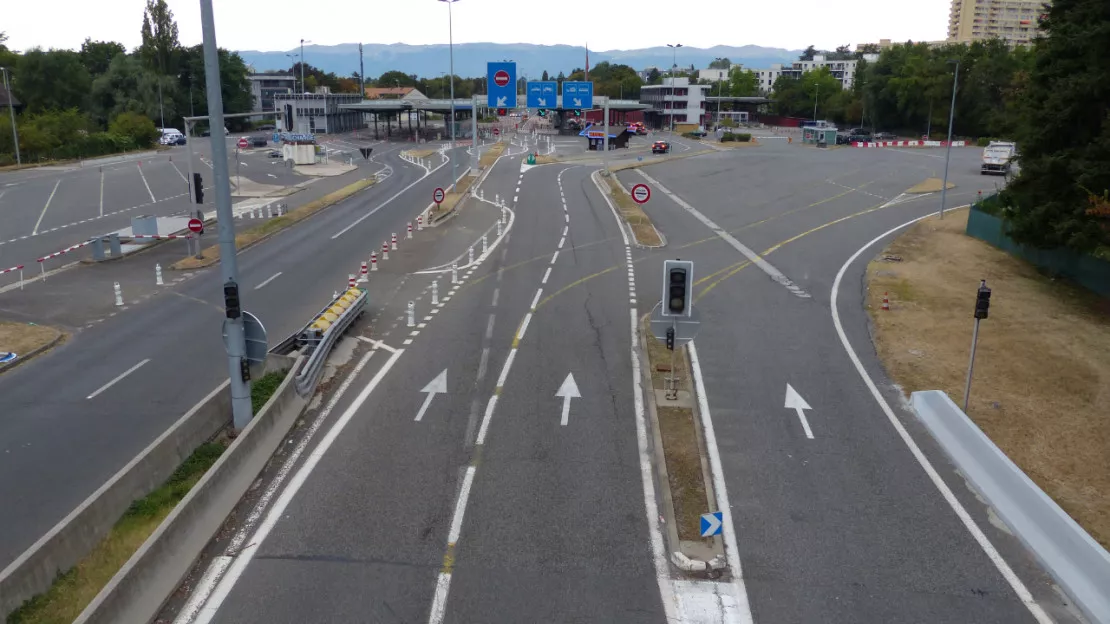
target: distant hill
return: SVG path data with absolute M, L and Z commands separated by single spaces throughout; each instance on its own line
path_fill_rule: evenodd
M 585 65 L 585 50 L 579 46 L 557 45 L 470 43 L 454 45 L 455 74 L 464 77 L 485 76 L 485 65 L 488 61 L 513 60 L 518 63 L 518 73 L 537 80 L 545 69 L 554 77 L 560 72 L 568 73 Z M 448 45 L 364 44 L 364 63 L 367 76 L 372 79 L 389 70 L 397 70 L 422 77 L 434 77 L 449 71 L 449 52 Z M 720 46 L 709 48 L 684 47 L 677 50 L 677 66 L 704 68 L 717 57 L 725 57 L 750 69 L 763 69 L 771 64 L 796 60 L 802 51 L 746 45 L 738 47 Z M 358 44 L 333 45 L 307 45 L 304 50 L 306 63 L 346 77 L 359 69 Z M 590 51 L 590 65 L 606 61 L 628 65 L 638 70 L 653 66 L 666 70 L 672 63 L 672 49 L 665 46 L 633 50 Z M 258 71 L 286 69 L 290 67 L 289 52 L 299 52 L 299 48 L 287 51 L 238 51 L 243 59 Z

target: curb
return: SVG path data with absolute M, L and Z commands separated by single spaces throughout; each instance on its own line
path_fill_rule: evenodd
M 51 341 L 34 349 L 13 361 L 5 364 L 0 364 L 0 375 L 19 366 L 48 351 L 56 346 L 63 341 L 68 336 L 65 332 L 55 329 L 56 335 Z

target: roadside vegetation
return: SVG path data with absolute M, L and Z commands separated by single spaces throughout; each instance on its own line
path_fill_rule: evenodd
M 61 332 L 51 327 L 31 323 L 0 321 L 0 352 L 9 352 L 17 354 L 21 359 L 26 357 L 36 349 L 42 348 L 57 339 Z
M 962 404 L 973 322 L 972 303 L 981 278 L 993 289 L 989 319 L 982 321 L 968 415 L 1001 449 L 1103 546 L 1110 548 L 1110 468 L 1104 458 L 1110 437 L 1110 419 L 1106 419 L 1106 397 L 1110 395 L 1110 305 L 1090 293 L 1039 273 L 1031 265 L 966 234 L 967 209 L 923 221 L 898 238 L 869 265 L 867 296 L 878 354 L 889 375 L 907 394 L 919 390 L 942 389 L 958 404 Z M 889 292 L 890 311 L 881 310 L 882 297 Z
M 498 142 L 491 145 L 485 150 L 482 153 L 479 162 L 480 167 L 483 169 L 487 168 L 493 164 L 505 151 L 507 143 L 503 142 Z
M 602 174 L 602 178 L 608 186 L 610 196 L 617 208 L 619 214 L 629 225 L 635 237 L 637 243 L 646 246 L 662 246 L 662 240 L 651 220 L 640 205 L 635 202 L 625 190 L 614 174 L 606 175 Z
M 465 175 L 456 184 L 454 189 L 445 194 L 444 201 L 431 211 L 428 218 L 429 223 L 434 223 L 441 218 L 452 212 L 467 193 L 476 176 Z

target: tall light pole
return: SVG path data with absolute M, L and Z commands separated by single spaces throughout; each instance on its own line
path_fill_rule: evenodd
M 671 72 L 672 86 L 671 93 L 672 98 L 671 102 L 672 106 L 670 115 L 671 119 L 671 131 L 673 135 L 675 122 L 674 116 L 675 78 L 675 72 L 677 68 L 677 49 L 683 47 L 681 43 L 666 45 L 672 49 L 673 53 L 673 58 Z
M 293 59 L 299 59 L 300 55 L 296 53 L 286 53 L 285 55 L 290 59 L 291 65 L 291 74 L 295 64 L 299 61 Z M 294 79 L 296 84 L 296 78 L 294 74 Z M 296 89 L 294 85 L 294 94 Z
M 301 76 L 302 96 L 306 91 L 306 86 L 304 78 L 304 44 L 306 43 L 306 39 L 300 39 L 300 72 Z M 308 43 L 312 43 L 309 39 Z
M 814 112 L 813 117 L 813 121 L 816 122 L 818 102 L 819 89 L 820 85 L 819 82 L 815 82 L 816 89 L 815 89 Z
M 453 63 L 453 18 L 451 6 L 459 0 L 438 0 L 448 4 L 449 12 L 449 46 L 450 68 L 450 96 L 451 100 L 450 105 L 450 138 L 452 150 L 455 146 L 455 117 L 456 113 L 455 108 L 454 76 Z M 452 171 L 451 187 L 454 188 L 457 178 L 457 158 L 451 157 Z
M 945 161 L 945 168 L 941 194 L 940 218 L 943 219 L 945 207 L 949 164 L 951 148 L 955 105 L 958 86 L 959 66 L 959 59 L 948 60 L 948 63 L 955 63 L 955 68 L 949 119 L 948 126 L 948 136 Z
M 9 109 L 13 135 L 13 143 L 17 164 L 21 164 L 21 160 L 18 142 L 18 134 L 14 114 L 14 107 L 13 94 L 9 87 L 7 67 L 0 67 L 0 72 L 3 72 L 4 82 L 4 86 Z
M 717 114 L 717 125 L 719 129 L 721 122 L 721 102 L 723 87 L 723 74 L 720 76 L 718 81 L 719 85 L 718 99 Z M 730 72 L 730 66 L 724 69 L 726 72 Z M 714 60 L 721 61 L 725 59 L 718 57 Z

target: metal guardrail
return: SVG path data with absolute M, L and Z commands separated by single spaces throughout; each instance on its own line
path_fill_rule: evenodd
M 298 395 L 307 399 L 312 394 L 323 370 L 325 361 L 339 338 L 364 311 L 368 300 L 367 292 L 360 288 L 353 288 L 345 291 L 335 298 L 322 310 L 301 330 L 293 334 L 270 350 L 275 353 L 286 354 L 299 348 L 304 356 L 299 367 L 294 372 L 294 387 Z M 341 309 L 340 313 L 334 312 L 337 307 Z M 320 329 L 321 324 L 326 324 L 326 328 Z M 334 320 L 330 319 L 328 315 L 334 316 Z

